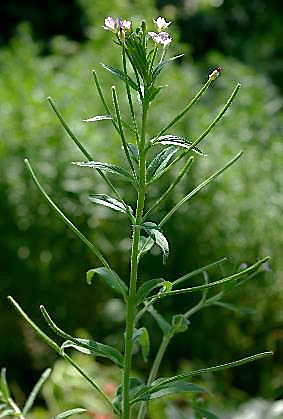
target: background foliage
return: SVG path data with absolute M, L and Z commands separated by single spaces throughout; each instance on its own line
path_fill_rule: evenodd
M 260 0 L 248 3 L 230 0 L 222 2 L 201 1 L 168 3 L 158 1 L 159 12 L 151 0 L 133 2 L 126 0 L 105 2 L 100 1 L 80 0 L 75 9 L 69 3 L 64 19 L 77 21 L 76 31 L 72 32 L 57 10 L 53 17 L 58 24 L 51 32 L 39 33 L 29 15 L 22 16 L 31 22 L 37 41 L 28 23 L 21 23 L 15 35 L 5 44 L 14 27 L 4 32 L 0 54 L 1 81 L 0 172 L 1 211 L 0 352 L 1 364 L 7 366 L 18 398 L 31 387 L 38 372 L 53 362 L 54 356 L 16 317 L 5 298 L 9 293 L 18 299 L 34 319 L 42 324 L 38 308 L 43 303 L 63 328 L 71 332 L 82 328 L 97 339 L 105 338 L 108 343 L 121 343 L 121 325 L 123 313 L 119 300 L 100 284 L 90 290 L 85 281 L 85 271 L 97 264 L 94 258 L 51 212 L 38 194 L 24 168 L 23 159 L 28 156 L 40 175 L 41 181 L 72 220 L 110 255 L 115 269 L 126 278 L 129 245 L 127 224 L 123 217 L 91 204 L 86 197 L 92 192 L 104 193 L 105 187 L 97 176 L 70 164 L 83 158 L 63 131 L 45 98 L 51 96 L 76 134 L 98 160 L 120 162 L 122 155 L 118 138 L 107 121 L 89 126 L 81 121 L 102 112 L 90 71 L 94 66 L 103 80 L 105 91 L 110 101 L 110 85 L 117 84 L 121 103 L 124 92 L 121 85 L 102 69 L 100 62 L 119 66 L 119 57 L 107 34 L 101 28 L 104 17 L 109 14 L 149 20 L 161 14 L 177 22 L 171 55 L 182 52 L 187 53 L 179 64 L 171 65 L 160 82 L 167 85 L 151 115 L 153 134 L 191 98 L 214 65 L 219 64 L 224 68 L 223 75 L 190 114 L 175 127 L 174 133 L 195 138 L 211 121 L 239 80 L 243 86 L 238 98 L 222 122 L 205 141 L 202 147 L 209 157 L 199 159 L 192 173 L 168 200 L 168 207 L 199 180 L 212 173 L 241 149 L 246 152 L 238 163 L 169 221 L 165 230 L 173 251 L 165 268 L 157 255 L 146 256 L 144 266 L 144 278 L 159 276 L 170 279 L 225 256 L 230 257 L 223 269 L 228 272 L 259 257 L 270 255 L 272 272 L 262 273 L 252 282 L 244 284 L 229 295 L 229 302 L 253 309 L 235 313 L 219 307 L 196 315 L 187 334 L 180 335 L 175 345 L 170 347 L 163 371 L 181 368 L 185 363 L 195 367 L 221 360 L 227 361 L 240 355 L 266 349 L 275 350 L 273 359 L 241 369 L 225 372 L 215 382 L 213 377 L 206 378 L 211 389 L 218 394 L 220 405 L 226 397 L 235 405 L 249 397 L 260 396 L 273 399 L 282 397 L 282 371 L 278 365 L 282 348 L 282 245 L 282 152 L 282 87 L 280 29 L 276 1 L 269 1 L 263 12 Z M 165 314 L 174 313 L 180 304 L 189 306 L 194 300 L 181 297 L 175 302 L 169 301 L 162 307 Z M 127 184 L 123 184 L 120 191 L 128 195 Z M 212 278 L 218 278 L 223 272 L 215 271 Z M 160 189 L 155 189 L 153 199 L 160 195 Z M 158 334 L 152 346 L 159 346 Z M 33 13 L 40 15 L 40 9 L 37 5 Z M 169 179 L 164 179 L 161 188 L 165 188 Z M 253 26 L 248 24 L 254 12 Z M 158 217 L 167 209 L 161 208 Z

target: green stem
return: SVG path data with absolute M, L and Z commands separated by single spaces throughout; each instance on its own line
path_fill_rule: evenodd
M 147 385 L 149 385 L 154 381 L 156 377 L 161 363 L 166 350 L 172 338 L 172 336 L 169 332 L 167 335 L 164 335 L 160 346 L 153 363 L 147 382 Z M 147 402 L 142 402 L 139 411 L 137 419 L 144 419 L 146 413 L 147 407 Z
M 58 345 L 37 326 L 24 311 L 16 301 L 10 296 L 8 296 L 8 299 L 13 305 L 19 313 L 30 326 L 43 341 L 49 346 L 59 355 L 68 361 L 99 393 L 110 407 L 115 410 L 110 399 L 108 397 L 98 385 L 78 366 L 72 358 L 62 351 L 59 345 Z
M 140 144 L 140 150 L 139 157 L 140 155 L 139 168 L 139 184 L 140 186 L 138 194 L 135 222 L 133 229 L 131 257 L 131 264 L 130 283 L 129 296 L 127 302 L 127 311 L 125 337 L 124 365 L 123 372 L 123 389 L 122 412 L 122 419 L 130 419 L 131 410 L 129 397 L 130 383 L 130 375 L 132 362 L 133 334 L 135 325 L 136 307 L 136 292 L 137 284 L 138 262 L 138 247 L 140 236 L 140 225 L 142 220 L 145 200 L 146 178 L 146 162 L 145 139 L 145 132 L 147 108 L 143 108 L 142 125 Z

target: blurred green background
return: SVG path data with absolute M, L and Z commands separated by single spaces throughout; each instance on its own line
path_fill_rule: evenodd
M 283 187 L 283 121 L 282 104 L 283 78 L 282 13 L 280 1 L 208 0 L 138 0 L 108 0 L 48 1 L 48 6 L 31 0 L 14 0 L 1 6 L 0 64 L 1 123 L 0 127 L 1 259 L 0 288 L 0 366 L 6 366 L 15 396 L 21 402 L 43 369 L 53 364 L 57 357 L 39 341 L 8 304 L 5 296 L 12 295 L 41 327 L 45 327 L 38 306 L 44 304 L 60 326 L 71 333 L 81 332 L 118 346 L 122 345 L 123 308 L 120 301 L 101 282 L 90 288 L 85 282 L 85 271 L 97 265 L 97 260 L 66 228 L 40 197 L 24 167 L 23 158 L 28 157 L 45 187 L 72 221 L 104 250 L 121 276 L 128 275 L 129 227 L 123 216 L 93 205 L 88 200 L 88 194 L 107 192 L 101 179 L 88 170 L 73 166 L 70 162 L 84 159 L 63 130 L 45 98 L 51 96 L 82 143 L 101 161 L 121 162 L 122 154 L 119 140 L 108 122 L 86 125 L 81 120 L 103 112 L 90 71 L 94 67 L 103 81 L 106 96 L 110 99 L 111 84 L 116 83 L 121 104 L 126 104 L 123 86 L 103 70 L 100 63 L 120 65 L 119 51 L 112 43 L 112 36 L 101 28 L 105 16 L 121 16 L 139 23 L 161 15 L 174 22 L 170 28 L 174 41 L 169 54 L 186 53 L 179 63 L 172 64 L 162 76 L 161 84 L 166 85 L 151 111 L 150 124 L 153 136 L 192 97 L 215 64 L 224 67 L 223 74 L 201 101 L 174 129 L 174 133 L 195 138 L 211 121 L 239 80 L 243 86 L 231 109 L 202 145 L 208 157 L 198 159 L 192 172 L 175 191 L 156 215 L 156 221 L 187 191 L 224 164 L 240 150 L 244 150 L 244 155 L 237 164 L 172 217 L 164 230 L 171 244 L 171 255 L 166 266 L 162 266 L 160 255 L 148 255 L 143 262 L 143 279 L 161 276 L 169 280 L 225 256 L 229 258 L 222 270 L 214 271 L 211 279 L 215 279 L 261 257 L 271 256 L 271 272 L 261 272 L 255 279 L 227 294 L 227 301 L 252 310 L 234 312 L 221 308 L 212 308 L 195 315 L 187 333 L 179 335 L 169 348 L 162 367 L 163 375 L 183 368 L 195 368 L 233 360 L 250 353 L 273 350 L 274 358 L 203 379 L 216 398 L 207 401 L 218 409 L 235 409 L 248 399 L 260 397 L 270 401 L 282 398 L 282 368 L 283 238 L 282 229 Z M 190 307 L 196 300 L 186 295 L 160 305 L 165 316 Z M 149 200 L 154 200 L 166 186 L 168 177 L 153 189 Z M 158 333 L 152 337 L 152 355 L 158 346 L 160 337 Z M 138 373 L 142 375 L 147 369 L 137 356 Z M 130 198 L 127 184 L 121 184 L 121 193 Z M 54 405 L 46 395 L 39 403 Z M 152 417 L 164 409 L 157 404 Z M 152 325 L 151 318 L 145 318 L 145 324 Z

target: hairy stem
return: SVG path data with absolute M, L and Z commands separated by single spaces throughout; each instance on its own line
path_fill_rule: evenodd
M 124 366 L 123 377 L 123 390 L 122 413 L 122 419 L 129 419 L 131 412 L 129 396 L 130 374 L 132 362 L 133 334 L 135 325 L 136 307 L 136 295 L 138 266 L 138 247 L 140 236 L 140 225 L 142 221 L 145 200 L 146 178 L 146 161 L 145 138 L 145 131 L 147 110 L 145 107 L 143 110 L 141 136 L 140 140 L 139 181 L 139 187 L 136 212 L 135 222 L 133 226 L 133 230 L 131 256 L 131 263 L 130 284 L 129 295 L 127 305 L 127 312 L 125 336 Z

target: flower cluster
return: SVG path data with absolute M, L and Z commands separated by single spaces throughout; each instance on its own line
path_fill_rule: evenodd
M 156 44 L 160 44 L 164 46 L 164 47 L 170 44 L 171 40 L 172 40 L 167 32 L 163 31 L 170 25 L 171 22 L 166 22 L 165 18 L 159 17 L 155 20 L 153 19 L 156 30 L 156 32 L 150 32 L 148 33 L 155 43 Z
M 155 20 L 154 18 L 153 21 L 155 26 L 156 32 L 148 32 L 148 34 L 152 39 L 156 45 L 160 44 L 164 46 L 164 47 L 170 44 L 171 40 L 172 40 L 167 32 L 163 31 L 172 23 L 166 21 L 163 17 L 159 17 Z M 115 20 L 111 17 L 104 18 L 105 19 L 103 28 L 111 31 L 118 35 L 119 38 L 123 43 L 125 39 L 125 32 L 131 30 L 132 22 L 128 20 L 122 20 L 118 16 Z
M 111 17 L 110 17 L 105 18 L 103 29 L 109 30 L 117 34 L 121 41 L 123 42 L 125 38 L 125 32 L 131 29 L 132 22 L 127 20 L 121 20 L 118 16 L 115 20 Z

